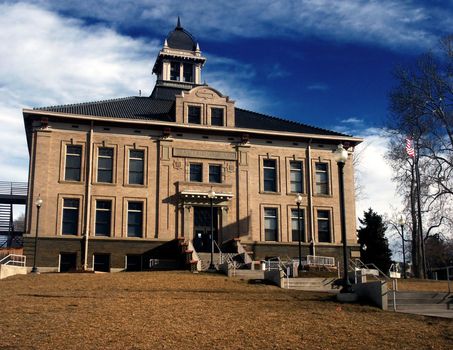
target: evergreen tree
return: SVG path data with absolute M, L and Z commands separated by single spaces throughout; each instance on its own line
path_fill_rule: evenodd
M 358 231 L 358 239 L 361 246 L 361 260 L 365 263 L 373 263 L 382 271 L 387 274 L 392 263 L 391 256 L 391 252 L 388 246 L 388 242 L 384 235 L 387 228 L 386 224 L 384 223 L 381 215 L 379 215 L 370 208 L 364 212 L 364 218 L 359 220 L 361 226 Z M 365 245 L 367 249 L 363 249 Z

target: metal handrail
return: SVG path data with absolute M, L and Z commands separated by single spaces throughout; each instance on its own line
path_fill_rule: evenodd
M 373 269 L 378 271 L 379 275 L 378 277 L 381 276 L 387 281 L 391 279 L 390 277 L 377 267 L 374 263 L 370 263 L 366 264 L 362 261 L 359 259 L 353 259 L 355 260 L 350 259 L 350 263 L 355 267 L 353 268 L 364 269 Z
M 287 288 L 289 288 L 289 267 L 284 264 L 279 257 L 275 260 L 264 260 L 265 264 L 265 268 L 267 271 L 276 270 L 283 272 L 284 277 L 287 281 L 287 285 L 286 283 Z
M 20 266 L 25 267 L 26 265 L 26 255 L 10 254 L 0 260 L 0 265 L 7 265 Z

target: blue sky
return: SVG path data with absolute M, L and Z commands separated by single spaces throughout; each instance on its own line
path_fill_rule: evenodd
M 152 65 L 167 33 L 175 27 L 177 15 L 181 16 L 182 25 L 198 39 L 203 54 L 209 58 L 202 73 L 206 82 L 232 98 L 240 107 L 364 137 L 362 162 L 358 166 L 359 175 L 367 185 L 367 192 L 358 204 L 358 214 L 370 206 L 381 212 L 395 212 L 394 187 L 390 180 L 391 173 L 383 157 L 386 147 L 386 140 L 380 129 L 387 117 L 387 95 L 393 85 L 392 72 L 395 66 L 408 64 L 423 52 L 436 49 L 439 39 L 453 30 L 453 1 L 361 0 L 330 1 L 326 0 L 222 1 L 177 1 L 151 0 L 133 1 L 109 0 L 87 1 L 37 1 L 3 1 L 0 5 L 0 117 L 4 127 L 0 130 L 2 180 L 26 180 L 28 160 L 21 111 L 25 107 L 72 103 L 136 95 L 139 89 L 145 94 L 151 93 L 155 78 L 151 75 Z

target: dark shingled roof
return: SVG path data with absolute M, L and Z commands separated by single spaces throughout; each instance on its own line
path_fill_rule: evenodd
M 134 119 L 153 120 L 169 122 L 175 122 L 175 109 L 174 107 L 175 95 L 179 95 L 185 89 L 179 88 L 162 86 L 156 85 L 150 97 L 128 97 L 116 99 L 84 103 L 36 108 L 34 110 L 72 114 L 79 115 L 86 115 L 104 117 L 111 117 L 125 119 Z M 344 136 L 350 136 L 344 134 L 296 122 L 262 114 L 235 107 L 235 125 L 239 128 L 244 128 L 273 131 L 292 132 L 321 135 Z
M 106 117 L 112 117 L 124 119 L 140 119 L 166 121 L 174 121 L 173 113 L 169 113 L 173 110 L 174 101 L 169 100 L 153 99 L 149 97 L 127 97 L 123 98 L 85 103 L 35 108 L 34 110 L 73 114 Z

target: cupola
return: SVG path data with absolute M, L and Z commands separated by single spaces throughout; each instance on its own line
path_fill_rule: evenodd
M 170 32 L 165 39 L 163 47 L 159 53 L 153 68 L 153 73 L 157 75 L 158 82 L 170 82 L 182 87 L 190 88 L 201 84 L 201 70 L 206 60 L 201 54 L 199 46 L 194 37 L 181 26 L 180 18 L 178 17 L 176 28 Z

